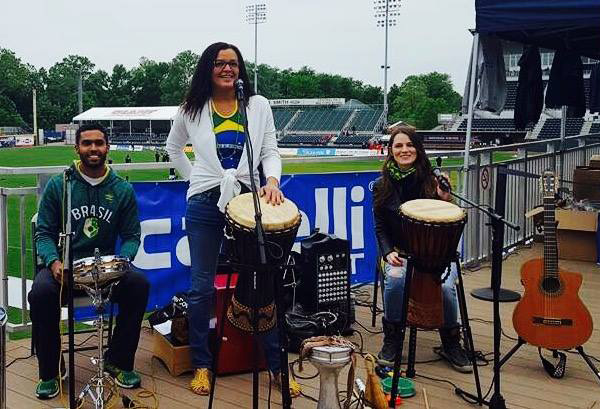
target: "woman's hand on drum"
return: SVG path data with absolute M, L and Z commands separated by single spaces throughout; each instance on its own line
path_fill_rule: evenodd
M 260 192 L 260 197 L 265 196 L 266 202 L 274 205 L 278 205 L 284 202 L 284 198 L 283 194 L 279 188 L 278 180 L 272 177 L 269 177 L 265 186 L 261 187 Z
M 393 251 L 389 253 L 385 256 L 387 263 L 393 266 L 401 267 L 404 263 L 404 260 L 399 256 L 398 252 L 394 251 Z

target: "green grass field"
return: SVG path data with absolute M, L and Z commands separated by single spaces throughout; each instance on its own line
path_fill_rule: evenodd
M 63 165 L 70 163 L 78 157 L 72 147 L 58 146 L 0 149 L 0 166 L 17 167 L 25 167 Z M 366 161 L 360 161 L 350 159 L 334 163 L 328 162 L 284 163 L 283 174 L 346 172 L 375 171 L 380 170 L 382 162 L 377 159 Z M 21 240 L 19 229 L 19 199 L 15 197 L 9 197 L 8 204 L 8 271 L 11 276 L 21 276 L 20 256 L 21 248 L 20 244 Z M 36 197 L 32 195 L 24 197 L 26 229 L 25 234 L 26 248 L 24 273 L 30 279 L 33 271 L 31 234 L 29 221 L 37 209 Z M 168 169 L 158 170 L 137 170 L 118 172 L 123 176 L 128 176 L 130 181 L 159 181 L 168 179 Z M 36 177 L 32 175 L 0 175 L 0 187 L 27 187 L 36 186 Z M 138 152 L 111 151 L 110 156 L 114 163 L 124 163 L 126 154 L 129 153 L 134 163 L 154 161 L 154 152 L 149 150 Z M 459 158 L 449 158 L 444 160 L 443 166 L 461 166 L 463 161 Z M 514 158 L 514 153 L 502 153 L 495 154 L 494 161 L 502 161 Z M 20 311 L 11 307 L 9 314 L 11 322 L 20 322 Z M 451 180 L 455 185 L 457 176 L 455 171 L 451 175 Z

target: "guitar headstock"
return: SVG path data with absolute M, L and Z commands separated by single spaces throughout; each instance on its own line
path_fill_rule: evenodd
M 550 197 L 554 198 L 557 191 L 556 181 L 555 174 L 550 171 L 544 171 L 541 177 L 540 181 L 541 187 L 541 191 L 544 198 Z

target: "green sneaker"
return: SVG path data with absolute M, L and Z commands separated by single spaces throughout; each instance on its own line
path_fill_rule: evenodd
M 106 373 L 113 377 L 118 386 L 128 389 L 134 389 L 140 387 L 141 383 L 141 379 L 139 375 L 136 371 L 125 371 L 120 369 L 109 362 L 105 362 L 104 369 Z
M 40 380 L 37 385 L 36 389 L 35 394 L 38 399 L 44 400 L 51 399 L 55 397 L 59 394 L 59 389 L 58 378 L 55 378 L 48 381 L 44 381 Z
M 59 394 L 59 377 L 46 381 L 40 380 L 37 384 L 35 394 L 38 399 L 44 400 L 51 399 L 55 397 Z M 60 381 L 65 380 L 67 376 L 66 367 L 65 369 L 64 364 L 61 368 L 61 372 Z

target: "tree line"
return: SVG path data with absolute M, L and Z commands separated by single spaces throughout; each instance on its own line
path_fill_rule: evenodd
M 38 128 L 53 129 L 56 123 L 69 123 L 78 112 L 78 81 L 81 74 L 83 86 L 82 102 L 84 110 L 94 107 L 111 106 L 154 106 L 177 105 L 181 103 L 195 68 L 199 56 L 191 51 L 183 51 L 167 62 L 158 62 L 142 56 L 138 65 L 130 69 L 121 64 L 114 65 L 111 72 L 96 68 L 95 64 L 85 56 L 69 55 L 49 68 L 37 68 L 23 61 L 11 50 L 0 47 L 0 126 L 17 126 L 31 128 L 33 123 L 32 90 L 36 88 L 37 96 Z M 281 69 L 261 63 L 258 67 L 259 93 L 270 99 L 289 98 L 336 98 L 356 99 L 366 104 L 383 104 L 383 89 L 351 78 L 333 74 L 319 73 L 308 67 L 297 69 Z M 430 129 L 437 125 L 437 113 L 456 113 L 460 108 L 460 95 L 454 91 L 449 75 L 434 72 L 425 74 L 407 77 L 403 83 L 392 85 L 388 92 L 389 110 L 388 119 L 389 123 L 402 120 L 423 129 Z M 247 63 L 251 83 L 253 81 L 254 64 Z

